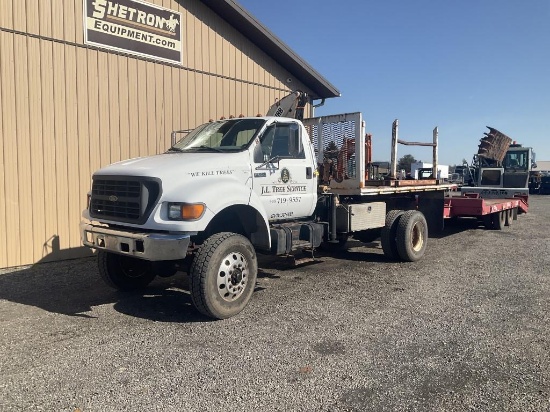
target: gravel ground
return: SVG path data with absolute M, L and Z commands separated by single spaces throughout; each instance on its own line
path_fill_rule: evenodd
M 318 263 L 286 270 L 279 259 L 260 259 L 260 271 L 256 293 L 243 313 L 225 321 L 208 321 L 192 308 L 185 274 L 168 279 L 157 279 L 142 295 L 113 292 L 99 280 L 95 259 L 89 258 L 0 271 L 0 411 L 13 411 L 277 411 L 550 411 L 550 197 L 532 196 L 530 212 L 505 231 L 488 231 L 470 224 L 449 228 L 440 238 L 431 238 L 424 259 L 414 263 L 394 263 L 386 261 L 377 241 L 367 246 L 355 242 L 347 253 L 320 257 Z

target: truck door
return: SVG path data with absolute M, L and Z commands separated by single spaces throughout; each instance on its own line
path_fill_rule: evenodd
M 274 123 L 268 127 L 260 138 L 260 144 L 255 148 L 253 165 L 253 189 L 261 199 L 270 221 L 292 219 L 310 216 L 315 208 L 317 183 L 315 173 L 312 151 L 310 145 L 304 146 L 303 142 L 302 129 L 298 123 L 289 121 Z

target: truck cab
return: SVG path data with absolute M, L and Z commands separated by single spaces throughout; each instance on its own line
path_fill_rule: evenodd
M 221 120 L 201 125 L 176 142 L 165 154 L 128 160 L 105 167 L 94 174 L 88 209 L 84 211 L 83 242 L 90 247 L 102 246 L 113 251 L 151 260 L 174 260 L 186 257 L 185 248 L 178 247 L 174 254 L 163 252 L 151 238 L 138 243 L 124 237 L 118 241 L 111 232 L 108 237 L 90 223 L 95 220 L 106 226 L 156 230 L 165 234 L 164 244 L 173 236 L 187 243 L 200 243 L 204 237 L 223 228 L 248 235 L 259 249 L 270 249 L 270 234 L 266 223 L 291 218 L 302 218 L 312 215 L 317 201 L 314 152 L 303 125 L 297 120 L 286 118 L 262 118 L 258 117 Z
M 80 227 L 83 244 L 98 251 L 100 276 L 111 286 L 117 289 L 126 290 L 144 287 L 156 276 L 169 276 L 175 273 L 179 264 L 188 260 L 194 274 L 192 288 L 197 298 L 194 303 L 203 313 L 216 318 L 230 317 L 242 309 L 253 291 L 257 269 L 255 250 L 283 254 L 292 250 L 291 234 L 286 230 L 275 228 L 275 224 L 309 218 L 317 206 L 317 186 L 315 153 L 303 124 L 296 119 L 279 117 L 253 117 L 214 121 L 200 126 L 184 136 L 163 154 L 123 161 L 103 168 L 94 173 L 92 188 Z M 311 247 L 319 246 L 321 227 L 315 227 L 306 234 L 299 230 L 296 237 Z M 213 279 L 204 279 L 208 271 L 214 271 Z

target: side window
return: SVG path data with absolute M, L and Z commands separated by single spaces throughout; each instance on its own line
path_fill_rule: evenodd
M 287 125 L 276 126 L 275 130 L 271 152 L 271 157 L 277 156 L 282 157 L 290 157 L 290 152 L 289 148 L 290 138 L 289 129 Z
M 290 136 L 289 145 L 289 150 L 292 157 L 301 159 L 305 158 L 304 146 L 303 146 L 300 133 L 300 127 L 296 124 L 289 124 L 289 138 Z
M 300 139 L 300 129 L 298 125 L 294 123 L 290 124 L 276 124 L 269 127 L 264 133 L 261 139 L 261 145 L 263 156 L 269 159 L 276 157 L 281 159 L 288 158 L 305 158 L 304 149 Z

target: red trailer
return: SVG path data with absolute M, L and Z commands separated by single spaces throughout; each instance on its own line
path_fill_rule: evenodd
M 465 193 L 461 196 L 451 197 L 445 198 L 444 209 L 444 218 L 475 217 L 482 219 L 486 228 L 491 229 L 501 230 L 506 226 L 510 226 L 513 220 L 516 220 L 518 214 L 527 213 L 528 209 L 528 195 L 523 195 L 512 198 L 482 198 L 479 193 Z

